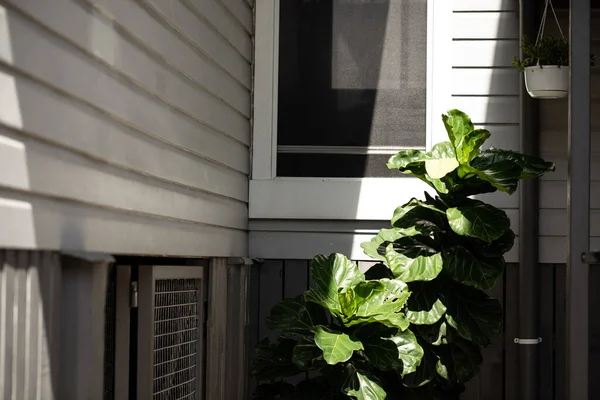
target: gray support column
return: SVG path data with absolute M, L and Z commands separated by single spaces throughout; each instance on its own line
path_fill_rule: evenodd
M 539 316 L 540 312 L 539 301 L 539 278 L 540 274 L 539 259 L 539 218 L 539 187 L 538 180 L 531 179 L 520 182 L 519 229 L 519 339 L 536 339 L 540 336 L 539 329 Z M 525 85 L 524 74 L 520 74 L 520 149 L 522 153 L 533 156 L 537 156 L 539 151 L 539 102 L 528 95 Z M 514 344 L 518 346 L 519 362 L 519 389 L 522 400 L 537 400 L 539 396 L 539 344 Z M 520 36 L 536 37 L 538 21 L 537 10 L 538 1 L 533 0 L 520 0 Z M 538 343 L 532 341 L 523 343 Z M 520 54 L 522 60 L 524 55 Z
M 566 370 L 567 400 L 585 400 L 589 399 L 588 390 L 589 367 L 588 362 L 588 316 L 589 266 L 582 261 L 582 254 L 589 250 L 590 242 L 590 185 L 590 10 L 590 0 L 570 0 L 570 80 L 569 107 L 569 165 L 567 189 L 568 193 L 568 219 L 569 223 L 568 238 L 566 326 Z

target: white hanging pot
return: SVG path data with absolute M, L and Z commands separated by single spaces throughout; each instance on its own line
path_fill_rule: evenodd
M 525 68 L 525 82 L 527 90 L 530 96 L 534 98 L 545 99 L 557 99 L 567 97 L 569 85 L 569 66 L 563 66 L 549 65 L 547 66 L 531 66 Z

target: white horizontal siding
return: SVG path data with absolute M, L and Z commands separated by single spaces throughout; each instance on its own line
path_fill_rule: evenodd
M 478 0 L 452 0 L 453 10 L 456 11 L 467 11 L 471 12 L 484 11 L 518 11 L 519 7 L 519 0 L 484 0 L 486 1 Z
M 540 150 L 543 157 L 554 162 L 556 166 L 556 172 L 546 175 L 540 183 L 540 243 L 553 243 L 545 249 L 550 262 L 565 262 L 567 257 L 566 251 L 567 247 L 566 237 L 568 232 L 567 205 L 568 147 L 568 104 L 566 100 L 558 100 L 540 101 Z M 591 249 L 600 249 L 600 70 L 593 68 L 592 72 L 591 85 L 591 137 L 590 151 L 592 155 L 591 165 L 590 198 L 590 221 Z M 592 17 L 592 51 L 598 55 L 600 35 L 600 17 L 594 13 Z M 559 12 L 559 20 L 564 33 L 568 34 L 569 24 L 568 12 Z M 559 34 L 554 23 L 548 26 L 550 33 Z
M 115 1 L 57 0 L 45 7 L 34 0 L 15 0 L 0 8 L 0 215 L 4 229 L 0 229 L 0 247 L 71 249 L 115 253 L 193 256 L 245 256 L 247 252 L 250 86 L 251 35 L 221 0 L 202 2 L 179 0 L 170 4 L 160 1 Z M 244 7 L 250 9 L 244 0 L 235 0 Z

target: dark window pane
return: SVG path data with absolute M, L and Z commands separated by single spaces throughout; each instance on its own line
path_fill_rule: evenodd
M 425 147 L 425 112 L 427 33 L 427 0 L 281 0 L 279 67 L 278 145 L 342 146 L 394 146 Z M 317 176 L 333 176 L 326 171 Z M 291 157 L 279 155 L 281 160 Z M 356 176 L 364 176 L 359 171 Z
M 396 170 L 388 170 L 386 164 L 391 155 L 377 154 L 362 155 L 360 154 L 304 154 L 285 153 L 278 154 L 277 175 L 284 177 L 325 177 L 338 178 L 361 177 L 393 177 L 397 178 L 408 177 L 408 175 L 403 174 Z

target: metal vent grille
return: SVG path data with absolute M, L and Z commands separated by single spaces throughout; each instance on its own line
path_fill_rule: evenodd
M 157 400 L 196 399 L 201 397 L 197 394 L 198 382 L 198 367 L 197 362 L 201 344 L 198 337 L 201 306 L 200 297 L 201 279 L 160 279 L 155 281 L 154 308 L 154 364 L 153 399 Z

